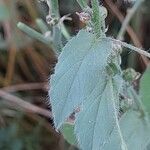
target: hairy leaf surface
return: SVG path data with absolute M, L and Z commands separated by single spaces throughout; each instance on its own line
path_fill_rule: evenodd
M 66 119 L 73 111 L 75 109 L 83 103 L 86 98 L 90 96 L 94 89 L 96 88 L 101 91 L 105 83 L 106 77 L 105 68 L 107 64 L 107 59 L 110 54 L 112 50 L 112 42 L 105 39 L 97 40 L 94 35 L 83 30 L 81 30 L 78 35 L 68 42 L 64 48 L 63 51 L 59 57 L 58 62 L 55 69 L 55 73 L 51 79 L 51 88 L 49 93 L 52 106 L 52 109 L 54 117 L 54 121 L 56 128 L 59 128 Z M 90 100 L 94 102 L 94 98 Z
M 121 85 L 121 81 L 119 77 L 115 77 L 114 79 L 108 79 L 103 76 L 103 80 L 104 81 L 100 80 L 91 94 L 87 99 L 80 113 L 78 114 L 76 123 L 75 124 L 75 132 L 78 138 L 80 147 L 84 150 L 99 150 L 104 149 L 104 146 L 110 142 L 110 136 L 112 132 L 116 125 L 117 117 L 116 119 L 118 113 L 117 102 L 119 97 L 118 94 Z M 116 131 L 116 135 L 118 133 L 117 129 Z M 121 145 L 121 142 L 118 144 Z
M 149 89 L 150 85 L 150 68 L 147 68 L 147 69 L 144 74 L 142 78 L 141 77 L 140 86 L 140 93 L 142 100 L 143 103 L 146 109 L 146 110 L 149 114 L 150 116 L 150 87 Z
M 121 117 L 120 122 L 120 126 L 123 136 L 124 139 L 127 145 L 128 149 L 129 150 L 145 150 L 150 141 L 150 127 L 147 121 L 144 117 L 139 114 L 141 113 L 136 111 L 130 110 L 129 110 Z M 105 146 L 104 149 L 105 150 L 120 150 L 121 148 L 119 142 L 120 144 L 120 139 L 116 132 L 117 129 L 115 128 L 111 135 L 110 139 L 110 143 Z

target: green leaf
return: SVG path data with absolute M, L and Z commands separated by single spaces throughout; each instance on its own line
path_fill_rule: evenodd
M 110 54 L 112 50 L 112 42 L 108 40 L 104 39 L 96 40 L 94 34 L 81 30 L 76 37 L 75 37 L 67 43 L 58 59 L 58 62 L 55 69 L 55 73 L 52 77 L 50 83 L 51 81 L 51 87 L 49 93 L 52 106 L 52 110 L 54 118 L 54 122 L 57 129 L 59 128 L 66 119 L 77 107 L 81 105 L 86 98 L 90 96 L 93 89 L 98 88 L 97 85 L 102 85 L 102 88 L 106 77 L 105 68 L 107 65 L 107 59 Z
M 63 124 L 63 125 L 61 129 L 61 131 L 64 137 L 70 144 L 75 145 L 77 144 L 76 135 L 75 137 L 74 130 L 74 125 L 72 124 L 67 123 Z
M 103 80 L 101 80 L 101 76 L 99 81 L 84 104 L 83 105 L 81 112 L 77 115 L 77 120 L 75 124 L 75 132 L 78 138 L 79 144 L 82 150 L 105 150 L 104 147 L 109 141 L 110 136 L 114 128 L 117 124 L 116 124 L 118 120 L 117 118 L 118 114 L 118 107 L 119 93 L 120 87 L 122 84 L 121 79 L 117 76 L 113 78 L 113 82 L 111 81 L 112 79 L 107 79 L 105 75 L 104 76 Z M 116 129 L 116 134 L 118 133 L 119 129 Z M 119 145 L 121 145 L 121 142 L 124 142 L 120 141 Z
M 150 141 L 150 127 L 148 123 L 147 122 L 146 118 L 142 117 L 141 118 L 140 112 L 135 111 L 131 110 L 129 110 L 121 117 L 120 122 L 120 126 L 123 136 L 124 139 L 127 145 L 128 149 L 129 150 L 145 150 Z M 110 137 L 110 143 L 107 144 L 104 148 L 104 150 L 120 150 L 121 148 L 119 142 L 120 144 L 120 139 L 116 132 L 117 129 L 115 128 Z
M 140 81 L 140 93 L 143 104 L 146 109 L 146 110 L 149 114 L 150 116 L 150 68 L 147 68 L 147 69 L 142 77 Z

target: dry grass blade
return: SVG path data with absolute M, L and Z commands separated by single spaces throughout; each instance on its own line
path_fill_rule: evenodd
M 19 84 L 6 87 L 4 87 L 0 90 L 4 90 L 6 92 L 15 92 L 22 91 L 33 90 L 37 90 L 42 89 L 46 91 L 48 90 L 48 87 L 46 83 L 44 82 L 40 82 L 42 83 L 31 83 Z
M 39 114 L 48 118 L 52 118 L 52 116 L 51 112 L 47 110 L 34 105 L 23 100 L 22 99 L 8 93 L 2 90 L 0 90 L 0 97 L 1 97 L 10 103 L 14 105 L 20 109 L 21 109 L 27 112 L 35 113 Z
M 15 66 L 16 56 L 16 49 L 13 45 L 9 50 L 9 54 L 8 58 L 9 56 L 8 60 L 7 71 L 5 81 L 4 83 L 6 86 L 10 84 L 12 80 L 14 73 Z

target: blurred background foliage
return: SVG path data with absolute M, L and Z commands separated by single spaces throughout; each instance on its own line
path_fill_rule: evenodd
M 48 81 L 49 77 L 54 71 L 54 67 L 57 61 L 57 56 L 51 47 L 30 37 L 22 32 L 17 28 L 17 24 L 19 21 L 23 22 L 37 31 L 41 31 L 37 23 L 37 19 L 42 19 L 46 24 L 46 17 L 48 14 L 48 7 L 46 3 L 35 0 L 0 0 L 0 150 L 70 150 L 78 149 L 66 142 L 60 133 L 55 132 L 53 128 L 53 123 L 51 118 L 50 105 L 48 101 Z M 150 14 L 149 10 L 150 4 L 150 0 L 145 0 L 132 19 L 131 23 L 128 27 L 124 39 L 126 41 L 133 44 L 138 47 L 142 47 L 146 49 L 150 48 Z M 128 10 L 132 7 L 133 3 L 131 0 L 103 0 L 102 4 L 108 9 L 109 13 L 106 22 L 107 22 L 108 30 L 107 35 L 117 37 L 118 32 L 125 17 Z M 69 14 L 73 21 L 64 21 L 65 25 L 70 35 L 74 35 L 85 25 L 80 22 L 75 12 L 80 11 L 80 8 L 75 0 L 60 0 L 59 3 L 60 15 L 63 16 Z M 122 66 L 123 68 L 132 67 L 136 69 L 136 71 L 143 73 L 150 61 L 136 53 L 127 51 L 122 54 L 123 61 Z M 65 44 L 67 40 L 63 39 L 63 44 Z M 69 129 L 65 128 L 65 132 Z M 47 25 L 49 29 L 51 28 Z

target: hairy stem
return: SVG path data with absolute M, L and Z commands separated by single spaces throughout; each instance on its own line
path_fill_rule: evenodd
M 98 38 L 102 35 L 102 34 L 101 25 L 102 27 L 101 23 L 101 19 L 102 19 L 100 15 L 99 2 L 98 0 L 93 0 L 91 1 L 93 13 L 92 16 L 93 28 L 95 33 Z
M 87 8 L 88 8 L 88 0 L 77 0 L 78 3 L 83 10 Z
M 140 54 L 150 58 L 150 53 L 147 52 L 141 49 L 131 45 L 125 42 L 119 41 L 121 40 L 116 40 L 111 38 L 107 38 L 107 39 L 112 41 L 116 43 L 117 44 L 123 45 L 122 46 L 134 51 L 139 53 Z

